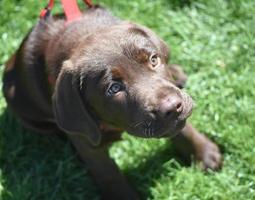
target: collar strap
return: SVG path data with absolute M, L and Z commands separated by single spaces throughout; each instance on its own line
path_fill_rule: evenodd
M 82 14 L 77 4 L 77 0 L 61 0 L 61 2 L 66 18 L 66 24 L 67 24 L 81 17 Z M 45 19 L 50 15 L 51 11 L 54 6 L 54 0 L 49 0 L 49 1 L 46 7 L 41 11 L 40 16 L 41 19 Z M 86 5 L 90 8 L 94 6 L 92 2 L 92 0 L 83 0 Z
M 43 10 L 41 10 L 40 14 L 40 18 L 44 18 L 44 19 L 48 17 L 54 5 L 54 0 L 49 0 L 48 4 L 47 5 Z
M 81 16 L 82 15 L 80 10 L 77 4 L 77 1 L 75 0 L 61 0 L 62 6 L 63 7 L 66 18 L 66 24 L 67 24 L 75 20 L 76 19 L 80 18 Z

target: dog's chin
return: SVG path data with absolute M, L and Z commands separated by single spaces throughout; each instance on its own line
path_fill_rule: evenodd
M 139 129 L 127 129 L 127 132 L 132 135 L 143 138 L 171 138 L 176 136 L 184 127 L 186 123 L 186 119 L 184 120 L 177 120 L 174 122 L 169 125 L 171 126 L 166 126 L 162 125 L 157 127 L 153 127 L 150 129 L 141 128 Z
M 158 134 L 158 138 L 172 138 L 176 136 L 176 135 L 180 133 L 180 132 L 184 127 L 186 123 L 186 119 L 184 120 L 179 121 L 174 125 L 176 126 L 171 126 L 164 131 L 160 134 Z

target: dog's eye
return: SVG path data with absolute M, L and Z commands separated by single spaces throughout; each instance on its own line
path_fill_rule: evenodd
M 159 57 L 155 54 L 153 54 L 150 58 L 150 62 L 153 67 L 157 66 L 159 62 Z
M 123 85 L 120 83 L 116 82 L 112 84 L 111 85 L 108 89 L 107 92 L 109 95 L 113 95 L 117 93 L 122 90 L 123 90 Z

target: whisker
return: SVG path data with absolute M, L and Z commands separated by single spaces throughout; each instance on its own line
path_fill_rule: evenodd
M 144 123 L 144 121 L 138 121 L 140 122 L 136 122 L 130 125 L 130 127 L 134 127 L 134 128 Z
M 133 126 L 136 127 L 142 124 L 144 122 L 142 121 L 140 122 L 138 122 L 138 123 Z

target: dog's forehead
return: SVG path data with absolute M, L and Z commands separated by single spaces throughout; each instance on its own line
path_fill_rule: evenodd
M 165 43 L 152 31 L 146 27 L 134 24 L 125 27 L 122 31 L 123 31 L 120 35 L 119 42 L 117 39 L 117 46 L 119 51 L 123 54 L 130 59 L 136 60 L 137 62 L 142 63 L 147 62 L 149 58 L 152 54 L 156 54 L 161 57 L 162 57 L 165 62 L 167 62 L 169 54 L 169 50 Z
M 108 29 L 104 30 L 104 32 L 98 32 L 94 35 L 94 39 L 93 40 L 97 42 L 93 44 L 95 44 L 100 41 L 100 46 L 104 47 L 103 49 L 113 53 L 122 52 L 129 54 L 127 53 L 132 53 L 132 51 L 136 51 L 141 49 L 149 51 L 151 50 L 158 51 L 160 50 L 160 39 L 151 30 L 139 25 L 128 23 L 129 24 L 117 25 Z M 95 48 L 98 46 L 96 44 Z
M 124 43 L 124 47 L 123 45 L 122 48 L 127 49 L 135 51 L 135 53 L 139 51 L 139 52 L 143 51 L 146 52 L 154 51 L 158 51 L 160 47 L 158 46 L 159 42 L 157 36 L 150 31 L 143 28 L 139 26 L 130 26 L 130 27 L 126 29 L 126 38 Z
M 87 58 L 93 58 L 100 62 L 100 61 L 105 62 L 105 61 L 124 54 L 131 59 L 135 57 L 136 58 L 142 61 L 147 58 L 148 54 L 157 53 L 160 55 L 167 56 L 168 52 L 167 47 L 162 49 L 162 40 L 153 32 L 149 29 L 140 25 L 130 23 L 126 23 L 117 25 L 100 30 L 90 35 L 85 37 L 83 42 L 79 46 L 76 51 L 78 58 L 83 56 L 85 52 L 88 55 Z
M 152 72 L 153 71 L 149 65 L 149 59 L 151 55 L 155 53 L 158 54 L 159 48 L 155 43 L 156 38 L 152 38 L 151 33 L 138 26 L 128 26 L 120 32 L 115 34 L 124 36 L 115 44 L 118 50 L 114 49 L 113 51 L 109 51 L 107 55 L 107 59 L 108 63 L 104 66 L 109 69 L 106 71 L 111 75 L 111 79 L 124 81 L 128 83 L 132 83 L 138 81 L 139 77 Z
M 107 74 L 111 76 L 112 79 L 120 79 L 125 80 L 130 82 L 133 80 L 139 79 L 139 76 L 146 73 L 150 73 L 151 69 L 149 66 L 149 59 L 152 54 L 161 54 L 161 50 L 160 41 L 154 33 L 148 29 L 139 25 L 129 24 L 124 24 L 126 25 L 121 25 L 105 30 L 105 32 L 98 33 L 88 38 L 87 42 L 84 43 L 78 52 L 75 60 L 82 66 L 82 65 L 86 66 L 86 71 L 88 68 L 93 71 L 107 71 Z

